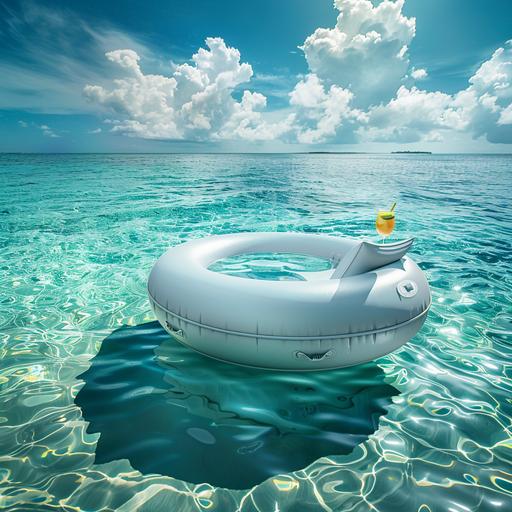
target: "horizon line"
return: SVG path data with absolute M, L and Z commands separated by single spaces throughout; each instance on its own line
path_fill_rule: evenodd
M 37 154 L 60 155 L 70 155 L 75 154 L 79 155 L 92 154 L 157 154 L 161 155 L 186 154 L 222 155 L 227 154 L 238 154 L 283 155 L 310 155 L 314 156 L 323 155 L 419 155 L 429 156 L 442 155 L 512 155 L 512 152 L 482 152 L 454 151 L 439 152 L 415 150 L 384 151 L 319 151 L 264 151 L 260 152 L 256 151 L 166 151 L 68 151 L 0 151 L 0 155 L 33 155 Z

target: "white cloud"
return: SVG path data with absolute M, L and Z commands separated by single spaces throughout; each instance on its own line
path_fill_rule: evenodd
M 425 69 L 421 68 L 417 69 L 414 68 L 411 73 L 411 77 L 416 80 L 422 80 L 428 77 L 428 73 Z
M 143 138 L 187 140 L 246 140 L 253 141 L 276 140 L 306 144 L 369 141 L 401 142 L 440 141 L 450 133 L 459 132 L 494 142 L 512 143 L 512 42 L 508 42 L 483 63 L 469 80 L 468 87 L 455 94 L 423 90 L 413 84 L 428 77 L 427 69 L 411 67 L 407 49 L 415 34 L 415 19 L 402 15 L 404 0 L 384 0 L 375 5 L 369 0 L 335 0 L 335 6 L 340 11 L 335 28 L 318 28 L 302 45 L 310 72 L 289 88 L 287 108 L 267 113 L 267 97 L 260 92 L 243 90 L 254 74 L 250 64 L 241 62 L 239 50 L 226 45 L 222 38 L 208 38 L 189 63 L 174 65 L 167 74 L 151 74 L 143 72 L 148 57 L 132 49 L 108 51 L 105 56 L 118 71 L 120 78 L 85 87 L 84 94 L 93 103 L 109 111 L 111 131 Z M 275 76 L 261 75 L 253 84 L 261 87 L 266 82 L 275 82 Z
M 215 133 L 213 138 L 218 140 L 241 139 L 253 141 L 258 141 L 275 140 L 290 131 L 293 119 L 291 115 L 276 122 L 268 122 L 264 120 L 260 110 L 266 106 L 266 97 L 259 93 L 255 93 L 245 90 L 241 101 L 234 103 L 232 113 L 223 126 L 219 131 Z
M 468 87 L 452 96 L 441 92 L 429 92 L 420 90 L 415 87 L 408 89 L 402 85 L 398 91 L 396 97 L 387 104 L 371 108 L 369 112 L 369 120 L 367 126 L 360 128 L 359 132 L 364 139 L 384 141 L 414 142 L 422 140 L 441 140 L 444 134 L 451 130 L 467 132 L 475 138 L 484 137 L 491 143 L 512 143 L 512 42 L 508 41 L 505 46 L 495 51 L 489 60 L 485 61 L 470 79 Z
M 295 86 L 294 90 L 290 94 L 290 104 L 295 110 L 293 121 L 297 142 L 309 144 L 321 142 L 327 139 L 336 137 L 337 133 L 343 128 L 345 123 L 349 123 L 360 120 L 363 116 L 362 112 L 349 106 L 354 96 L 352 92 L 335 85 L 326 88 L 316 74 L 309 74 Z
M 25 121 L 19 120 L 18 122 L 19 126 L 21 126 L 23 128 L 27 128 L 29 125 Z
M 475 137 L 485 136 L 490 143 L 512 143 L 511 107 L 512 103 L 512 40 L 508 40 L 504 46 L 496 50 L 490 59 L 484 62 L 470 79 L 468 88 L 456 94 L 454 98 L 454 105 L 459 109 L 460 119 L 460 128 L 467 130 Z
M 266 98 L 261 94 L 244 91 L 240 102 L 234 98 L 233 93 L 237 87 L 249 81 L 254 72 L 249 64 L 240 62 L 239 50 L 227 46 L 221 38 L 206 38 L 207 49 L 201 48 L 192 58 L 192 64 L 177 65 L 170 76 L 144 74 L 140 67 L 138 54 L 131 50 L 118 50 L 106 53 L 107 58 L 124 70 L 125 77 L 114 81 L 115 88 L 111 90 L 95 85 L 87 85 L 83 91 L 87 98 L 104 106 L 116 115 L 113 131 L 146 138 L 185 139 L 201 140 L 241 136 L 246 132 L 259 139 L 265 136 L 263 128 L 254 124 L 259 122 L 260 117 L 257 110 L 265 106 Z
M 98 127 L 99 128 L 88 130 L 88 132 L 86 133 L 91 134 L 98 134 L 102 132 L 102 129 Z
M 497 122 L 498 125 L 508 125 L 512 124 L 512 103 L 505 108 L 500 112 L 500 116 Z
M 406 143 L 424 140 L 439 140 L 440 136 L 439 130 L 450 128 L 453 122 L 451 118 L 453 111 L 449 108 L 452 101 L 452 96 L 439 92 L 427 92 L 414 87 L 410 89 L 402 85 L 398 91 L 396 97 L 387 104 L 371 108 L 369 112 L 368 121 L 365 125 L 359 128 L 358 132 L 362 139 L 374 141 L 394 141 Z
M 319 28 L 307 38 L 302 47 L 310 70 L 329 85 L 334 84 L 346 89 L 350 89 L 355 96 L 354 102 L 357 106 L 364 107 L 392 98 L 409 67 L 408 47 L 415 34 L 415 19 L 406 17 L 402 14 L 403 0 L 384 0 L 376 6 L 369 0 L 335 0 L 335 6 L 340 11 L 335 28 L 330 29 Z

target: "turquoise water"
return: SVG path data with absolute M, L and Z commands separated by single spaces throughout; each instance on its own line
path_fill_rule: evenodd
M 262 280 L 305 280 L 305 277 L 300 274 L 302 272 L 317 272 L 332 269 L 333 265 L 331 261 L 321 258 L 305 255 L 290 253 L 244 253 L 222 259 L 215 262 L 209 266 L 209 270 L 238 277 Z
M 0 241 L 0 337 L 2 360 L 0 375 L 0 506 L 10 510 L 150 510 L 289 511 L 330 510 L 479 511 L 512 509 L 512 341 L 511 244 L 512 158 L 508 156 L 340 155 L 5 155 L 0 156 Z M 158 390 L 143 388 L 144 373 L 115 374 L 125 360 L 134 361 L 137 348 L 145 349 L 143 369 L 158 368 L 167 398 L 157 407 L 176 407 L 177 399 L 172 390 L 188 389 L 192 398 L 204 396 L 205 381 L 215 375 L 212 393 L 234 382 L 234 373 L 223 374 L 216 365 L 190 356 L 195 369 L 204 361 L 204 376 L 170 365 L 160 336 L 146 298 L 145 281 L 153 262 L 171 245 L 208 234 L 258 230 L 312 232 L 374 238 L 374 212 L 398 200 L 396 237 L 417 236 L 412 255 L 428 275 L 434 302 L 424 327 L 408 345 L 366 367 L 350 370 L 369 397 L 355 441 L 316 460 L 308 459 L 325 451 L 317 445 L 310 453 L 292 453 L 278 443 L 275 431 L 251 456 L 262 464 L 275 454 L 279 473 L 248 490 L 234 490 L 172 477 L 172 470 L 156 472 L 148 461 L 154 425 L 140 420 L 146 416 L 121 404 L 136 406 L 136 396 L 147 394 L 153 401 Z M 263 411 L 281 411 L 278 421 L 302 407 L 329 408 L 336 397 L 353 396 L 353 390 L 333 372 L 310 377 L 316 398 L 308 399 L 300 388 L 294 396 L 265 395 L 265 384 L 241 401 L 236 394 L 228 397 L 235 412 L 257 400 Z M 204 406 L 191 401 L 182 415 L 191 440 L 214 449 L 226 431 L 209 429 Z M 112 411 L 81 409 L 74 401 L 81 388 L 95 391 L 95 365 L 106 362 L 104 386 L 111 387 Z M 117 457 L 102 445 L 101 436 L 114 439 L 117 427 L 119 438 L 134 442 L 128 451 L 122 444 Z M 128 341 L 118 367 L 107 351 L 114 335 Z M 180 447 L 178 472 L 186 478 L 197 452 Z M 207 477 L 227 463 L 220 450 L 204 461 Z M 273 386 L 286 390 L 285 376 L 264 375 L 260 382 Z M 371 380 L 388 390 L 374 401 Z M 351 433 L 336 420 L 331 431 L 343 436 Z M 250 469 L 256 481 L 269 472 L 254 465 Z M 320 417 L 297 423 L 315 428 Z M 275 417 L 260 420 L 264 426 L 278 423 Z M 301 431 L 296 441 L 301 445 L 307 432 Z M 339 439 L 329 440 L 328 446 L 340 445 Z
M 88 431 L 101 433 L 96 450 L 96 463 L 126 458 L 141 473 L 160 473 L 198 484 L 205 482 L 233 489 L 247 489 L 276 475 L 302 469 L 325 455 L 347 454 L 377 430 L 380 417 L 385 414 L 399 390 L 386 383 L 384 371 L 374 363 L 328 372 L 298 374 L 252 369 L 208 359 L 172 340 L 157 321 L 134 327 L 124 327 L 117 330 L 104 341 L 90 368 L 79 377 L 86 383 L 75 399 L 89 425 Z

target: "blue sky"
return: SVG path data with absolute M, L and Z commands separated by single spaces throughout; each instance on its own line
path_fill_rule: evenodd
M 433 151 L 510 152 L 512 141 L 512 58 L 511 29 L 512 3 L 507 0 L 373 0 L 312 0 L 206 1 L 122 1 L 94 2 L 0 2 L 0 151 L 306 151 L 310 150 L 377 151 L 428 149 Z

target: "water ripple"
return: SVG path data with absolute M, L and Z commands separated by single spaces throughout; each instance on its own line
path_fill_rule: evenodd
M 487 511 L 512 509 L 512 368 L 511 203 L 511 156 L 309 155 L 0 155 L 0 227 L 0 352 L 2 359 L 0 374 L 0 506 L 8 510 L 133 510 L 303 511 Z M 145 290 L 146 277 L 156 258 L 172 245 L 200 236 L 250 230 L 311 232 L 358 237 L 374 237 L 374 210 L 398 200 L 397 237 L 416 236 L 413 256 L 428 275 L 435 301 L 422 331 L 402 349 L 376 361 L 385 374 L 385 384 L 399 390 L 377 430 L 348 453 L 330 453 L 295 471 L 276 466 L 278 473 L 247 491 L 230 490 L 205 483 L 191 483 L 169 476 L 139 472 L 124 458 L 100 462 L 101 435 L 92 432 L 74 400 L 84 383 L 77 377 L 91 368 L 91 359 L 100 352 L 103 340 L 123 325 L 134 326 L 153 321 Z M 189 441 L 215 448 L 202 425 L 187 425 Z M 122 400 L 135 401 L 159 394 L 141 385 L 132 396 L 128 385 Z M 263 449 L 258 439 L 246 440 L 240 457 L 252 457 Z M 264 462 L 258 479 L 271 474 L 273 465 Z M 187 407 L 205 411 L 204 402 L 189 400 Z M 161 388 L 168 396 L 177 379 Z M 272 425 L 279 415 L 264 420 Z
M 208 359 L 172 340 L 156 321 L 138 326 L 118 329 L 104 341 L 90 368 L 79 377 L 86 382 L 75 400 L 89 424 L 88 431 L 101 433 L 95 455 L 97 463 L 127 458 L 136 469 L 144 473 L 161 473 L 193 483 L 209 482 L 214 485 L 236 489 L 248 488 L 278 474 L 301 469 L 324 455 L 338 455 L 348 453 L 377 429 L 380 416 L 385 412 L 397 390 L 384 382 L 384 372 L 374 363 L 328 372 L 301 374 L 258 370 L 231 365 Z

